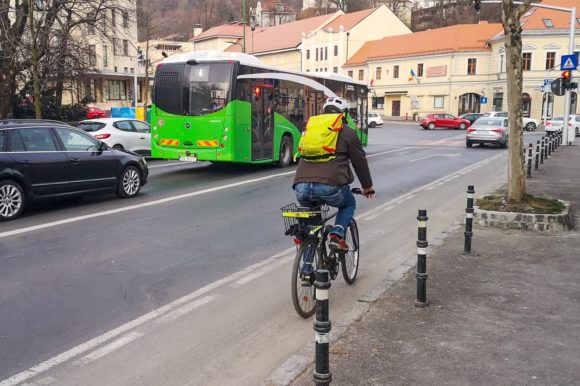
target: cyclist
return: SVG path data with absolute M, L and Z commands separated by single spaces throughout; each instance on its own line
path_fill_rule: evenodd
M 334 227 L 330 233 L 329 245 L 331 249 L 345 254 L 350 248 L 344 240 L 346 227 L 354 216 L 356 201 L 349 185 L 355 180 L 349 164 L 351 162 L 363 189 L 362 195 L 371 199 L 375 193 L 366 155 L 354 129 L 346 125 L 346 118 L 349 105 L 345 99 L 337 97 L 326 98 L 323 108 L 323 114 L 342 114 L 344 125 L 339 134 L 336 147 L 337 157 L 325 162 L 310 162 L 301 158 L 296 172 L 293 187 L 299 204 L 308 207 L 312 207 L 325 203 L 338 209 Z

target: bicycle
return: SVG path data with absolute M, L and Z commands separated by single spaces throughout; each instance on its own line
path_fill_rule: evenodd
M 359 248 L 360 248 L 358 227 L 354 217 L 345 229 L 345 240 L 349 246 L 349 251 L 345 253 L 335 251 L 328 247 L 329 234 L 333 226 L 325 223 L 337 216 L 337 211 L 328 216 L 329 207 L 326 203 L 312 208 L 306 207 L 300 207 L 293 203 L 281 208 L 286 230 L 285 235 L 294 236 L 294 242 L 297 248 L 297 252 L 294 260 L 291 285 L 292 299 L 295 310 L 302 318 L 307 318 L 314 314 L 316 302 L 316 291 L 314 286 L 315 274 L 318 269 L 328 269 L 332 281 L 336 278 L 341 267 L 343 278 L 348 285 L 355 282 L 357 276 L 359 264 Z M 358 188 L 352 188 L 353 194 L 362 194 L 362 190 Z M 312 270 L 304 271 L 304 264 L 312 264 Z

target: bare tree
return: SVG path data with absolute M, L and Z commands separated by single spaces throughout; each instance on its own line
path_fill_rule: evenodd
M 507 97 L 509 116 L 509 145 L 508 176 L 508 200 L 515 202 L 521 202 L 526 196 L 525 176 L 523 171 L 524 161 L 522 152 L 523 144 L 523 125 L 521 100 L 522 96 L 522 84 L 523 80 L 522 69 L 522 27 L 520 19 L 530 8 L 532 0 L 524 0 L 521 5 L 515 5 L 513 0 L 502 0 L 501 7 L 502 23 L 504 31 L 507 69 Z
M 140 40 L 145 40 L 144 54 L 145 78 L 143 102 L 144 106 L 148 106 L 149 92 L 149 72 L 151 65 L 149 58 L 150 56 L 149 50 L 150 50 L 149 42 L 153 38 L 155 31 L 153 24 L 153 18 L 154 0 L 140 0 L 140 4 L 138 5 L 137 12 L 138 27 L 141 33 Z

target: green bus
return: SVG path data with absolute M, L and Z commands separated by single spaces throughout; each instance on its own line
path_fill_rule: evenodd
M 348 100 L 351 107 L 349 125 L 357 130 L 360 139 L 366 146 L 367 140 L 368 87 L 364 84 L 337 74 L 303 73 L 273 68 L 265 65 L 258 59 L 248 54 L 202 51 L 173 55 L 163 60 L 156 69 L 151 110 L 151 125 L 152 157 L 190 162 L 202 161 L 262 164 L 275 163 L 282 167 L 290 166 L 296 153 L 301 134 L 309 117 L 319 114 L 325 98 L 331 96 L 341 96 Z

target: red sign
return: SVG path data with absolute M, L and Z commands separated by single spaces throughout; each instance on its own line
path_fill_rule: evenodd
M 426 77 L 441 77 L 446 75 L 447 71 L 447 66 L 445 65 L 440 65 L 442 66 L 437 66 L 427 67 L 426 70 Z

